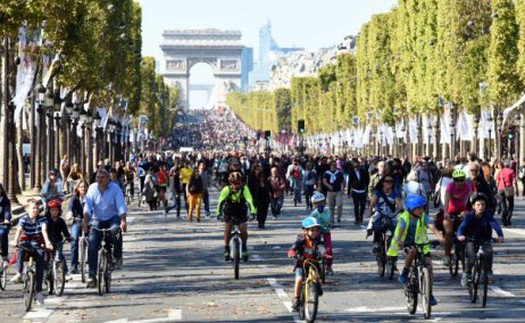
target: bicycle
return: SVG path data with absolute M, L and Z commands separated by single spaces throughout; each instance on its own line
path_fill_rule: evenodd
M 133 200 L 133 196 L 131 194 L 132 189 L 133 181 L 126 181 L 125 189 L 125 193 L 126 203 L 127 205 L 131 204 L 132 200 Z
M 476 303 L 478 298 L 478 290 L 480 283 L 482 286 L 482 290 L 481 288 L 482 307 L 486 307 L 487 300 L 488 284 L 488 270 L 484 255 L 483 246 L 475 239 L 467 237 L 467 241 L 474 242 L 478 250 L 476 254 L 476 258 L 470 279 L 468 280 L 467 285 L 469 294 L 469 298 L 472 303 Z M 493 242 L 498 240 L 492 239 Z
M 407 307 L 409 314 L 415 314 L 417 308 L 418 298 L 418 294 L 422 295 L 423 310 L 425 319 L 429 319 L 431 315 L 431 306 L 430 304 L 432 285 L 429 269 L 425 261 L 425 256 L 422 251 L 425 246 L 436 244 L 433 242 L 425 242 L 427 243 L 420 244 L 414 243 L 413 246 L 417 253 L 414 263 L 411 265 L 407 281 L 405 285 L 405 294 L 407 303 Z M 407 254 L 409 251 L 409 246 L 404 250 Z
M 464 271 L 465 265 L 465 244 L 457 240 L 456 236 L 456 232 L 454 232 L 454 238 L 453 247 L 452 247 L 454 251 L 451 255 L 449 268 L 450 276 L 452 277 L 456 277 L 458 273 L 459 269 L 459 265 L 461 264 L 462 271 Z
M 7 265 L 7 261 L 1 260 L 0 273 L 0 290 L 4 291 L 6 290 L 7 280 L 7 270 L 8 266 Z
M 95 230 L 102 232 L 103 236 L 101 241 L 101 245 L 98 252 L 97 271 L 96 276 L 98 293 L 101 297 L 105 293 L 109 293 L 110 291 L 112 271 L 113 269 L 113 250 L 111 234 L 111 229 L 103 229 L 91 228 Z
M 230 238 L 230 258 L 233 263 L 234 275 L 235 279 L 239 279 L 240 261 L 242 254 L 243 250 L 241 237 L 240 224 L 234 224 L 231 231 Z
M 48 294 L 51 295 L 54 291 L 57 296 L 61 296 L 64 292 L 66 271 L 65 268 L 65 264 L 64 260 L 60 258 L 58 251 L 67 240 L 62 240 L 64 241 L 59 242 L 53 247 L 53 251 L 49 253 L 50 256 L 48 260 L 48 270 L 46 275 L 46 279 L 48 287 Z
M 78 246 L 79 258 L 79 263 L 81 280 L 82 284 L 87 282 L 87 277 L 88 269 L 87 271 L 88 261 L 88 250 L 89 240 L 87 234 L 83 231 L 85 230 L 81 230 L 81 235 L 79 238 Z
M 306 322 L 315 322 L 317 314 L 319 302 L 319 295 L 321 288 L 320 280 L 321 276 L 320 277 L 319 259 L 303 259 L 303 273 L 306 277 L 303 282 L 299 299 L 299 316 L 301 320 L 306 320 Z
M 390 229 L 393 225 L 395 227 L 393 219 L 384 215 L 381 219 L 381 232 L 378 243 L 380 247 L 376 255 L 376 260 L 378 267 L 378 273 L 380 277 L 384 277 L 387 267 L 388 269 L 388 279 L 392 281 L 396 268 L 396 261 L 395 257 L 387 256 L 387 252 L 391 242 L 392 238 L 392 233 Z
M 33 300 L 36 294 L 36 263 L 34 257 L 34 246 L 30 247 L 26 245 L 18 243 L 18 248 L 20 248 L 27 252 L 27 263 L 24 267 L 23 282 L 24 304 L 26 312 L 31 310 Z

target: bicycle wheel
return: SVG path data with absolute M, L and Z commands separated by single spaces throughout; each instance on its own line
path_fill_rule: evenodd
M 233 242 L 233 251 L 231 255 L 233 262 L 234 271 L 234 275 L 235 279 L 239 279 L 239 275 L 240 257 L 240 243 L 238 238 L 235 238 Z
M 410 315 L 415 313 L 417 308 L 418 294 L 417 279 L 416 274 L 412 268 L 409 274 L 407 282 L 405 286 L 405 293 L 407 304 L 407 309 Z
M 480 275 L 480 283 L 482 287 L 481 293 L 482 292 L 481 298 L 482 296 L 482 307 L 486 307 L 487 300 L 488 286 L 488 274 L 486 266 L 486 264 L 483 260 Z
M 82 283 L 86 283 L 87 279 L 87 254 L 88 252 L 87 239 L 81 237 L 79 240 L 79 246 L 78 250 L 79 254 L 79 260 L 80 274 Z
M 24 279 L 24 303 L 26 311 L 30 311 L 31 309 L 33 299 L 35 295 L 35 287 L 36 283 L 34 273 L 30 271 L 26 273 L 26 275 Z
M 321 282 L 324 284 L 326 281 L 326 261 L 323 257 L 320 261 L 320 270 L 319 275 L 320 273 Z
M 54 267 L 55 265 L 54 272 L 54 280 L 55 292 L 57 296 L 61 296 L 62 295 L 64 291 L 65 281 L 65 269 L 63 260 L 58 262 L 55 262 Z
M 6 290 L 7 276 L 7 267 L 3 261 L 1 264 L 2 267 L 0 269 L 1 270 L 0 275 L 0 288 L 3 292 L 4 291 Z
M 430 303 L 431 291 L 431 285 L 430 275 L 429 271 L 427 267 L 422 267 L 420 272 L 422 285 L 420 288 L 421 290 L 423 306 L 424 315 L 425 319 L 429 319 L 431 315 L 431 307 Z
M 386 264 L 386 253 L 384 245 L 384 240 L 385 239 L 381 238 L 378 244 L 381 246 L 379 251 L 376 255 L 376 260 L 378 268 L 377 269 L 378 274 L 380 277 L 384 277 Z
M 476 263 L 473 269 L 472 268 L 472 272 L 470 280 L 468 284 L 469 297 L 471 302 L 474 303 L 477 301 L 477 293 L 479 278 L 479 264 L 477 260 Z
M 106 267 L 104 278 L 105 292 L 108 293 L 110 292 L 111 283 L 112 275 L 112 268 L 113 260 L 110 252 L 105 253 L 107 254 Z
M 97 276 L 97 282 L 98 294 L 102 296 L 105 291 L 105 279 L 104 275 L 106 270 L 107 263 L 106 251 L 103 247 L 98 253 L 98 257 Z
M 303 282 L 302 290 L 301 290 L 299 302 L 298 307 L 299 316 L 300 320 L 304 320 L 305 318 L 305 304 L 306 294 L 305 296 L 306 291 L 306 287 L 304 283 Z
M 305 290 L 304 309 L 305 315 L 304 319 L 308 322 L 314 322 L 316 318 L 318 307 L 318 301 L 319 294 L 318 296 L 319 286 L 316 281 L 308 281 L 305 285 Z

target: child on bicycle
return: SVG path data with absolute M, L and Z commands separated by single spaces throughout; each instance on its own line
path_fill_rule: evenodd
M 321 226 L 320 235 L 326 249 L 326 254 L 330 257 L 327 259 L 326 266 L 327 264 L 326 273 L 329 275 L 333 275 L 333 271 L 332 267 L 333 261 L 333 251 L 330 228 L 331 228 L 330 220 L 331 218 L 330 209 L 325 208 L 326 200 L 325 195 L 319 192 L 314 192 L 311 201 L 314 207 L 314 209 L 310 215 L 312 217 L 316 218 Z
M 36 293 L 35 297 L 38 305 L 43 305 L 44 301 L 44 297 L 42 291 L 43 276 L 44 268 L 44 250 L 41 246 L 45 244 L 46 249 L 52 250 L 52 245 L 47 232 L 47 220 L 45 216 L 40 216 L 40 210 L 37 201 L 34 200 L 29 203 L 29 209 L 27 214 L 20 219 L 14 239 L 11 244 L 14 248 L 19 246 L 16 256 L 17 266 L 17 273 L 10 281 L 15 283 L 22 282 L 23 265 L 27 252 L 22 247 L 32 250 L 33 256 L 35 260 L 36 278 L 36 284 L 35 289 Z
M 412 195 L 407 197 L 406 202 L 406 211 L 401 214 L 398 221 L 391 244 L 387 253 L 389 257 L 397 257 L 400 250 L 404 247 L 410 247 L 405 260 L 405 264 L 402 272 L 399 278 L 399 282 L 404 283 L 407 281 L 410 267 L 414 261 L 418 251 L 412 246 L 415 244 L 426 244 L 421 250 L 425 257 L 425 261 L 429 269 L 431 281 L 431 287 L 433 279 L 432 262 L 430 251 L 430 244 L 428 244 L 428 238 L 427 229 L 430 229 L 438 238 L 441 243 L 444 243 L 444 239 L 440 231 L 438 231 L 425 212 L 426 204 L 426 200 L 423 196 L 417 195 Z M 430 288 L 431 295 L 430 304 L 432 307 L 438 304 L 432 293 L 432 288 Z
M 292 305 L 292 309 L 296 311 L 298 310 L 299 300 L 299 296 L 301 292 L 301 288 L 305 274 L 303 270 L 303 259 L 317 259 L 326 255 L 326 250 L 324 245 L 320 238 L 321 225 L 317 219 L 313 217 L 307 217 L 302 222 L 303 233 L 297 236 L 297 239 L 288 252 L 288 258 L 298 258 L 294 269 L 295 275 L 294 298 Z M 320 290 L 318 295 L 322 295 L 322 290 Z
M 219 220 L 223 215 L 224 219 L 225 225 L 224 237 L 225 251 L 224 255 L 225 261 L 230 261 L 230 236 L 233 225 L 237 224 L 240 227 L 243 253 L 242 256 L 244 261 L 247 261 L 249 257 L 247 246 L 248 232 L 247 223 L 248 219 L 247 214 L 247 204 L 249 206 L 251 217 L 255 217 L 256 211 L 251 194 L 247 186 L 243 185 L 243 175 L 239 172 L 231 172 L 228 178 L 230 184 L 221 190 L 218 201 L 218 205 L 216 215 Z
M 493 253 L 491 241 L 492 239 L 492 230 L 495 230 L 498 236 L 497 242 L 504 243 L 504 236 L 501 228 L 491 213 L 487 209 L 487 203 L 488 199 L 486 195 L 482 193 L 477 193 L 471 197 L 471 202 L 473 209 L 466 216 L 459 227 L 457 233 L 457 237 L 458 241 L 465 241 L 466 237 L 470 238 L 466 245 L 466 257 L 467 259 L 464 272 L 461 279 L 461 285 L 465 287 L 470 277 L 472 268 L 475 262 L 477 250 L 476 246 L 482 246 L 485 258 L 487 262 L 488 270 L 487 274 L 490 282 L 492 279 L 492 273 Z
M 48 209 L 46 213 L 47 223 L 47 229 L 49 238 L 55 249 L 58 254 L 59 259 L 64 262 L 64 268 L 65 272 L 68 272 L 67 264 L 64 257 L 63 252 L 63 245 L 59 245 L 65 238 L 69 243 L 71 240 L 71 236 L 68 230 L 66 223 L 62 217 L 62 204 L 60 200 L 52 200 L 48 202 Z M 66 282 L 67 281 L 71 280 L 71 277 L 68 273 L 65 278 Z

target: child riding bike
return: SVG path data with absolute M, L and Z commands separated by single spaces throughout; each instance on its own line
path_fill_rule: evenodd
M 472 268 L 475 262 L 477 250 L 476 244 L 483 247 L 484 256 L 487 262 L 488 268 L 488 273 L 489 281 L 492 281 L 492 273 L 493 253 L 491 241 L 493 228 L 498 235 L 497 242 L 504 243 L 504 236 L 501 228 L 491 213 L 487 208 L 488 197 L 482 193 L 477 193 L 471 197 L 471 201 L 473 210 L 467 214 L 458 229 L 456 238 L 460 241 L 464 241 L 467 237 L 471 238 L 466 244 L 466 257 L 467 259 L 464 272 L 461 279 L 461 285 L 465 287 L 470 277 Z
M 414 243 L 419 244 L 423 244 L 428 243 L 427 227 L 437 236 L 441 243 L 444 243 L 443 235 L 434 226 L 425 212 L 426 204 L 426 200 L 423 196 L 417 195 L 407 196 L 406 203 L 406 211 L 401 214 L 398 221 L 391 244 L 386 256 L 397 257 L 400 250 L 404 247 L 410 247 L 405 260 L 405 264 L 402 272 L 399 278 L 399 282 L 404 283 L 407 281 L 410 267 L 414 261 L 417 254 L 417 251 L 413 245 Z M 433 281 L 432 266 L 432 261 L 430 253 L 430 245 L 426 244 L 423 248 L 423 253 L 425 256 L 425 261 L 429 269 L 431 281 L 431 286 Z M 433 306 L 437 305 L 437 302 L 433 295 L 431 289 L 431 296 L 430 305 Z
M 293 311 L 298 311 L 300 292 L 301 294 L 301 288 L 305 274 L 303 270 L 303 259 L 317 259 L 326 255 L 326 249 L 320 238 L 320 234 L 321 226 L 317 219 L 313 217 L 307 217 L 302 222 L 303 233 L 297 236 L 297 239 L 288 252 L 288 258 L 298 258 L 297 262 L 294 268 L 295 275 L 294 298 L 292 305 Z M 318 295 L 322 295 L 322 290 L 320 290 Z
M 238 224 L 241 232 L 242 248 L 243 252 L 242 256 L 244 261 L 248 261 L 249 255 L 247 247 L 248 233 L 247 223 L 248 219 L 247 214 L 248 209 L 246 203 L 249 206 L 251 217 L 255 217 L 256 211 L 251 194 L 247 186 L 243 185 L 243 175 L 239 172 L 233 172 L 228 176 L 229 185 L 224 187 L 221 191 L 218 201 L 218 205 L 216 213 L 218 220 L 223 214 L 225 225 L 224 238 L 225 248 L 224 257 L 226 261 L 230 260 L 230 247 L 229 245 L 232 226 Z
M 57 252 L 60 259 L 64 264 L 64 268 L 65 272 L 68 272 L 67 263 L 64 256 L 63 251 L 63 246 L 58 244 L 65 239 L 68 241 L 71 241 L 71 236 L 68 230 L 66 223 L 62 217 L 62 202 L 59 200 L 51 200 L 48 204 L 48 211 L 46 212 L 47 224 L 47 229 L 49 238 L 54 248 Z M 68 281 L 72 279 L 68 273 L 65 278 L 65 280 Z
M 330 221 L 331 217 L 329 209 L 325 208 L 326 200 L 325 195 L 319 192 L 314 192 L 311 201 L 314 207 L 314 209 L 310 215 L 312 217 L 316 218 L 321 226 L 321 230 L 320 233 L 326 249 L 326 253 L 329 257 L 326 262 L 327 267 L 325 272 L 329 275 L 333 275 L 333 271 L 332 267 L 333 261 L 333 251 L 331 235 L 330 229 L 331 227 Z
M 45 216 L 40 216 L 39 206 L 36 200 L 29 202 L 29 208 L 28 213 L 19 220 L 18 226 L 13 240 L 10 246 L 17 247 L 22 246 L 32 250 L 33 256 L 36 262 L 36 284 L 35 289 L 36 293 L 35 297 L 38 305 L 44 304 L 44 297 L 42 291 L 42 287 L 44 272 L 44 251 L 43 244 L 49 251 L 53 249 L 52 244 L 48 236 L 47 229 L 47 221 Z M 27 252 L 23 248 L 19 248 L 16 255 L 17 269 L 17 273 L 10 281 L 15 283 L 22 282 L 23 265 Z

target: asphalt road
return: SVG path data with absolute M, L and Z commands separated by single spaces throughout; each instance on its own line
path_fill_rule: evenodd
M 298 321 L 298 316 L 290 311 L 293 289 L 292 261 L 286 258 L 286 252 L 300 230 L 300 221 L 308 214 L 303 206 L 293 207 L 291 198 L 287 197 L 282 216 L 275 221 L 270 217 L 265 230 L 258 229 L 256 223 L 251 223 L 249 243 L 251 258 L 249 262 L 241 264 L 241 278 L 235 281 L 231 264 L 223 260 L 223 224 L 211 218 L 205 219 L 200 223 L 188 223 L 185 213 L 179 221 L 172 212 L 165 218 L 161 211 L 151 212 L 140 210 L 134 202 L 130 208 L 128 233 L 124 237 L 124 267 L 113 274 L 114 280 L 111 293 L 99 297 L 94 289 L 86 289 L 77 275 L 68 283 L 63 297 L 49 296 L 44 304 L 27 313 L 23 309 L 21 286 L 8 283 L 7 290 L 0 293 L 0 321 L 7 322 L 247 322 L 283 322 Z M 321 299 L 318 322 L 403 321 L 424 321 L 421 309 L 414 316 L 407 313 L 402 286 L 397 280 L 397 274 L 393 281 L 378 277 L 371 249 L 371 239 L 365 240 L 364 228 L 354 225 L 351 201 L 345 197 L 344 216 L 340 227 L 333 230 L 335 260 L 334 267 L 335 275 L 328 277 Z M 490 287 L 487 309 L 469 302 L 467 290 L 459 285 L 459 278 L 450 278 L 448 270 L 440 265 L 442 250 L 439 246 L 434 252 L 435 276 L 434 293 L 439 303 L 433 310 L 432 321 L 511 321 L 522 322 L 525 315 L 525 229 L 525 200 L 517 200 L 513 229 L 505 229 L 506 243 L 495 245 L 494 271 L 496 280 Z M 217 191 L 212 190 L 212 208 L 216 205 Z

